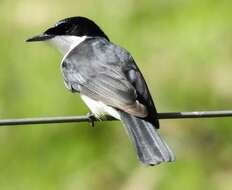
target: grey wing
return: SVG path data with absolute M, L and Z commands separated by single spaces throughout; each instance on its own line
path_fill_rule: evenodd
M 144 78 L 142 74 L 134 61 L 132 57 L 130 57 L 130 60 L 131 64 L 129 64 L 123 68 L 125 74 L 128 80 L 133 85 L 136 90 L 137 96 L 137 100 L 147 108 L 148 114 L 144 119 L 145 120 L 151 123 L 157 128 L 159 128 L 159 122 L 157 116 L 157 112 L 151 95 L 149 91 L 148 87 Z
M 95 100 L 103 102 L 105 104 L 124 111 L 135 116 L 140 117 L 147 117 L 147 111 L 146 107 L 139 102 L 136 98 L 137 98 L 136 90 L 130 83 L 120 70 L 121 69 L 116 67 L 110 68 L 104 67 L 102 68 L 97 68 L 93 69 L 89 68 L 85 68 L 83 71 L 72 69 L 63 69 L 64 74 L 66 83 L 70 90 L 75 91 L 75 90 Z
M 79 92 L 95 100 L 100 101 L 106 104 L 124 111 L 132 115 L 143 118 L 153 124 L 157 128 L 159 128 L 159 123 L 157 117 L 157 113 L 151 96 L 143 76 L 133 59 L 127 51 L 107 41 L 97 40 L 90 40 L 80 46 L 76 47 L 66 58 L 62 64 L 62 69 L 66 85 L 70 89 L 75 92 Z
M 120 59 L 116 58 L 114 64 L 111 58 L 111 63 L 103 61 L 109 59 L 100 60 L 92 54 L 93 59 L 89 59 L 87 60 L 81 56 L 73 52 L 73 54 L 66 58 L 62 64 L 62 69 L 66 85 L 69 89 L 73 91 L 77 91 L 95 100 L 103 102 L 105 104 L 124 111 L 135 116 L 140 117 L 146 117 L 148 113 L 146 107 L 137 100 L 137 95 L 136 90 L 134 87 L 126 77 L 123 71 L 123 67 Z M 105 54 L 107 52 L 101 52 Z

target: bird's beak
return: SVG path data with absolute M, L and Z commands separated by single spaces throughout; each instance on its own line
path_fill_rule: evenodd
M 30 38 L 25 41 L 28 42 L 32 42 L 45 41 L 50 39 L 56 36 L 48 34 L 40 34 L 42 35 L 38 35 Z

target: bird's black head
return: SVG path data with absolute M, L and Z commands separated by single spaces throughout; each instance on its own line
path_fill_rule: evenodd
M 76 36 L 80 37 L 84 36 L 91 37 L 103 37 L 109 40 L 109 39 L 100 28 L 100 27 L 91 20 L 87 18 L 83 17 L 71 17 L 59 21 L 52 27 L 48 29 L 41 35 L 35 36 L 27 40 L 27 42 L 38 41 L 44 41 L 52 38 L 56 36 Z

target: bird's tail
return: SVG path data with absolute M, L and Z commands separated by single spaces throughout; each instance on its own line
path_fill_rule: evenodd
M 163 140 L 159 134 L 158 129 L 155 129 L 153 125 L 151 123 L 130 115 L 124 112 L 120 112 L 120 116 L 123 123 L 132 142 L 135 146 L 139 160 L 144 164 L 147 165 L 156 165 L 161 163 L 162 162 L 170 162 L 175 160 L 175 157 L 173 153 L 164 140 Z

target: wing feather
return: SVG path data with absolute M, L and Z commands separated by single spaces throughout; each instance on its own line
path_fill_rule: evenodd
M 156 116 L 150 116 L 150 109 L 152 114 L 156 112 L 153 102 L 144 79 L 141 73 L 129 53 L 125 50 L 105 40 L 98 40 L 90 40 L 74 48 L 62 63 L 62 69 L 65 81 L 72 89 L 76 90 L 82 94 L 95 100 L 103 102 L 105 104 L 124 111 L 132 115 L 146 119 L 158 127 Z

